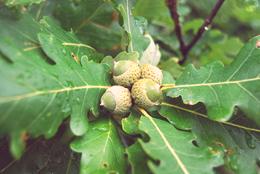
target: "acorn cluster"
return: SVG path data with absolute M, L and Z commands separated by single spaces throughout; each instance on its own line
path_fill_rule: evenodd
M 135 104 L 140 107 L 146 109 L 156 106 L 160 104 L 162 99 L 162 92 L 160 88 L 162 82 L 163 76 L 162 71 L 158 68 L 150 64 L 146 64 L 140 65 L 137 62 L 128 60 L 121 60 L 114 63 L 113 70 L 113 80 L 116 85 L 112 86 L 113 87 L 108 88 L 101 98 L 101 105 L 105 107 L 108 110 L 115 114 L 124 115 L 128 113 L 133 104 Z

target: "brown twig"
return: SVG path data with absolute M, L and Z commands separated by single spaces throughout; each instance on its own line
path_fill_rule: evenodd
M 179 20 L 179 15 L 177 9 L 177 0 L 167 0 L 167 4 L 171 14 L 171 16 L 174 22 L 175 28 L 175 32 L 180 44 L 180 50 L 183 58 L 179 62 L 179 64 L 184 64 L 187 59 L 188 54 L 190 51 L 202 36 L 203 34 L 208 28 L 211 24 L 214 18 L 218 12 L 225 0 L 217 0 L 216 4 L 215 5 L 212 9 L 210 15 L 206 18 L 204 22 L 197 32 L 195 36 L 193 38 L 190 43 L 186 45 L 183 39 L 182 29 Z
M 180 50 L 182 54 L 185 52 L 185 47 L 186 47 L 183 37 L 182 31 L 181 27 L 182 29 L 179 19 L 179 15 L 177 9 L 177 0 L 167 0 L 167 4 L 170 11 L 170 13 L 175 25 L 175 29 L 176 37 L 177 37 L 180 44 Z

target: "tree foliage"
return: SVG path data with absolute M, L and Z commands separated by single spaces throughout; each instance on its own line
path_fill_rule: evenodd
M 223 173 L 254 174 L 259 173 L 260 148 L 260 36 L 256 36 L 260 26 L 259 19 L 260 15 L 257 1 L 225 1 L 218 0 L 216 4 L 212 1 L 186 1 L 168 0 L 167 2 L 156 0 L 152 3 L 148 0 L 108 0 L 27 0 L 17 1 L 5 0 L 0 8 L 0 159 L 0 173 L 82 173 L 126 173 L 137 174 L 150 173 L 163 174 L 167 173 L 194 174 Z M 114 84 L 112 78 L 112 68 L 115 60 L 139 60 L 143 63 L 159 62 L 158 66 L 163 70 L 163 82 L 161 86 L 163 93 L 163 101 L 160 106 L 147 110 L 135 106 L 131 108 L 131 112 L 123 118 L 108 111 L 100 106 L 100 99 L 105 90 Z M 218 4 L 218 8 L 213 7 Z

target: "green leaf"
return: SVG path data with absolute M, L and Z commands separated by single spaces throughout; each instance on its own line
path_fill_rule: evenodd
M 168 72 L 173 76 L 171 77 L 177 78 L 181 75 L 184 70 L 184 68 L 178 64 L 178 59 L 176 58 L 171 58 L 165 61 L 161 61 L 159 65 L 160 69 L 161 69 Z
M 118 22 L 118 18 L 115 10 L 113 6 L 109 1 L 99 0 L 83 0 L 79 1 L 63 0 L 58 0 L 57 5 L 54 10 L 55 15 L 61 23 L 68 31 L 72 29 L 76 34 L 82 42 L 90 45 L 99 50 L 104 51 L 115 51 L 121 50 L 121 40 L 123 36 L 124 31 Z
M 174 80 L 172 75 L 168 72 L 166 71 L 162 71 L 163 73 L 163 77 L 162 84 L 165 85 L 175 83 L 175 80 Z
M 128 117 L 123 118 L 121 122 L 122 122 L 122 128 L 126 133 L 130 135 L 133 134 L 137 134 L 141 133 L 138 127 L 140 118 L 140 114 L 138 112 L 132 111 L 129 115 Z
M 260 110 L 260 60 L 259 62 L 260 49 L 256 47 L 256 42 L 260 40 L 260 36 L 257 36 L 249 41 L 242 49 L 233 63 L 226 67 L 217 61 L 199 69 L 194 68 L 192 65 L 188 66 L 179 79 L 177 79 L 175 86 L 169 91 L 167 95 L 173 97 L 181 96 L 184 102 L 188 104 L 194 104 L 202 101 L 206 106 L 208 115 L 211 119 L 222 121 L 228 120 L 232 115 L 235 106 L 239 107 L 248 117 L 260 124 L 259 114 Z
M 126 161 L 124 155 L 124 148 L 118 136 L 115 126 L 111 120 L 99 120 L 90 124 L 90 127 L 83 137 L 79 138 L 72 143 L 71 146 L 72 149 L 77 152 L 82 153 L 81 160 L 81 172 L 79 172 L 83 174 L 88 173 L 126 173 Z
M 4 0 L 4 1 L 7 6 L 12 6 L 25 5 L 38 4 L 44 1 L 45 0 Z
M 196 143 L 198 147 L 207 147 L 212 153 L 219 154 L 222 156 L 226 166 L 227 166 L 236 173 L 241 174 L 247 173 L 252 174 L 256 174 L 257 166 L 257 161 L 260 157 L 259 153 L 260 147 L 260 139 L 259 134 L 253 132 L 253 129 L 251 129 L 252 132 L 242 129 L 241 125 L 234 123 L 222 122 L 222 123 L 205 119 L 207 117 L 206 115 L 196 111 L 194 111 L 199 109 L 192 109 L 185 107 L 173 104 L 165 104 L 164 102 L 163 107 L 167 106 L 167 116 L 173 115 L 171 118 L 184 121 L 189 122 L 193 133 L 196 137 Z M 187 114 L 194 118 L 192 119 L 186 116 Z M 183 114 L 174 114 L 182 111 Z M 181 125 L 181 121 L 180 124 L 177 126 Z M 203 117 L 205 118 L 198 118 Z
M 127 148 L 126 150 L 128 157 L 128 159 L 131 165 L 131 173 L 134 174 L 149 174 L 151 173 L 147 165 L 147 162 L 148 158 L 146 154 L 144 152 L 141 146 L 137 141 L 136 143 L 135 143 Z
M 103 87 L 108 85 L 107 66 L 88 61 L 87 59 L 99 61 L 100 57 L 92 48 L 79 42 L 72 33 L 65 32 L 54 22 L 49 17 L 42 20 L 40 25 L 29 16 L 25 15 L 20 21 L 14 21 L 3 19 L 0 20 L 0 25 L 5 27 L 0 27 L 0 51 L 5 59 L 0 59 L 0 78 L 1 82 L 0 89 L 0 109 L 1 113 L 0 118 L 0 135 L 27 131 L 30 136 L 35 137 L 41 135 L 48 137 L 53 136 L 64 118 L 71 114 L 71 127 L 74 134 L 81 135 L 87 130 L 87 120 L 86 113 L 91 111 L 96 115 L 98 111 L 99 98 L 104 90 Z M 37 36 L 41 29 L 42 31 L 39 35 L 39 42 Z
M 224 65 L 229 65 L 236 57 L 240 50 L 243 46 L 244 45 L 240 38 L 237 35 L 236 37 L 227 35 L 228 34 L 223 33 L 223 31 L 215 29 L 210 29 L 205 35 L 204 37 L 199 44 L 195 49 L 193 52 L 198 58 L 196 59 L 199 59 L 200 65 L 205 65 L 211 62 L 215 61 L 219 61 L 223 62 Z
M 154 0 L 152 4 L 151 1 L 147 0 L 137 0 L 135 7 L 133 10 L 133 13 L 138 16 L 142 16 L 146 18 L 151 21 L 155 21 L 157 23 L 162 24 L 167 26 L 171 26 L 173 25 L 171 17 L 168 9 L 165 2 L 160 0 Z
M 196 134 L 199 146 L 207 146 L 211 148 L 215 153 L 222 153 L 225 160 L 226 165 L 231 169 L 237 174 L 257 174 L 257 162 L 260 158 L 260 138 L 259 134 L 250 133 L 243 130 L 224 125 L 207 120 L 203 119 L 196 119 L 195 125 L 193 127 L 193 132 Z
M 193 116 L 182 111 L 174 109 L 174 108 L 167 106 L 161 106 L 161 107 L 159 111 L 160 115 L 166 118 L 169 122 L 175 126 L 180 129 L 186 130 L 190 130 L 192 126 L 192 124 Z
M 159 164 L 157 165 L 151 161 L 147 162 L 149 167 L 154 173 L 170 174 L 174 173 L 179 174 L 208 174 L 213 173 L 213 167 L 219 166 L 223 162 L 220 155 L 211 153 L 207 148 L 196 147 L 192 142 L 195 138 L 192 133 L 184 131 L 180 131 L 167 122 L 157 119 L 152 118 L 148 115 L 141 117 L 140 124 L 140 129 L 144 131 L 151 138 L 147 143 L 140 141 L 141 144 L 146 153 L 154 159 L 159 161 Z
M 123 26 L 125 30 L 127 33 L 129 42 L 128 47 L 128 51 L 130 52 L 137 51 L 141 55 L 143 51 L 147 48 L 149 43 L 149 39 L 145 37 L 144 37 L 143 33 L 144 33 L 143 21 L 139 18 L 138 19 L 133 17 L 132 12 L 132 1 L 128 0 L 117 0 L 115 1 L 120 1 L 116 3 L 117 7 L 123 18 Z

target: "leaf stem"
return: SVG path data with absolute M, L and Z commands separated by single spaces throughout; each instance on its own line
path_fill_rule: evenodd
M 177 86 L 174 84 L 162 84 L 161 87 L 162 92 L 164 90 L 175 88 Z
M 164 102 L 160 105 L 165 106 L 172 107 L 176 109 L 191 113 L 197 116 L 201 116 L 200 117 L 208 119 L 212 121 L 220 123 L 220 124 L 224 124 L 229 126 L 233 126 L 234 127 L 243 129 L 249 131 L 256 132 L 260 133 L 260 130 L 258 129 L 256 129 L 240 125 L 229 122 L 219 121 L 209 119 L 207 115 L 202 113 L 198 112 L 185 108 L 183 108 L 179 106 L 172 104 Z

